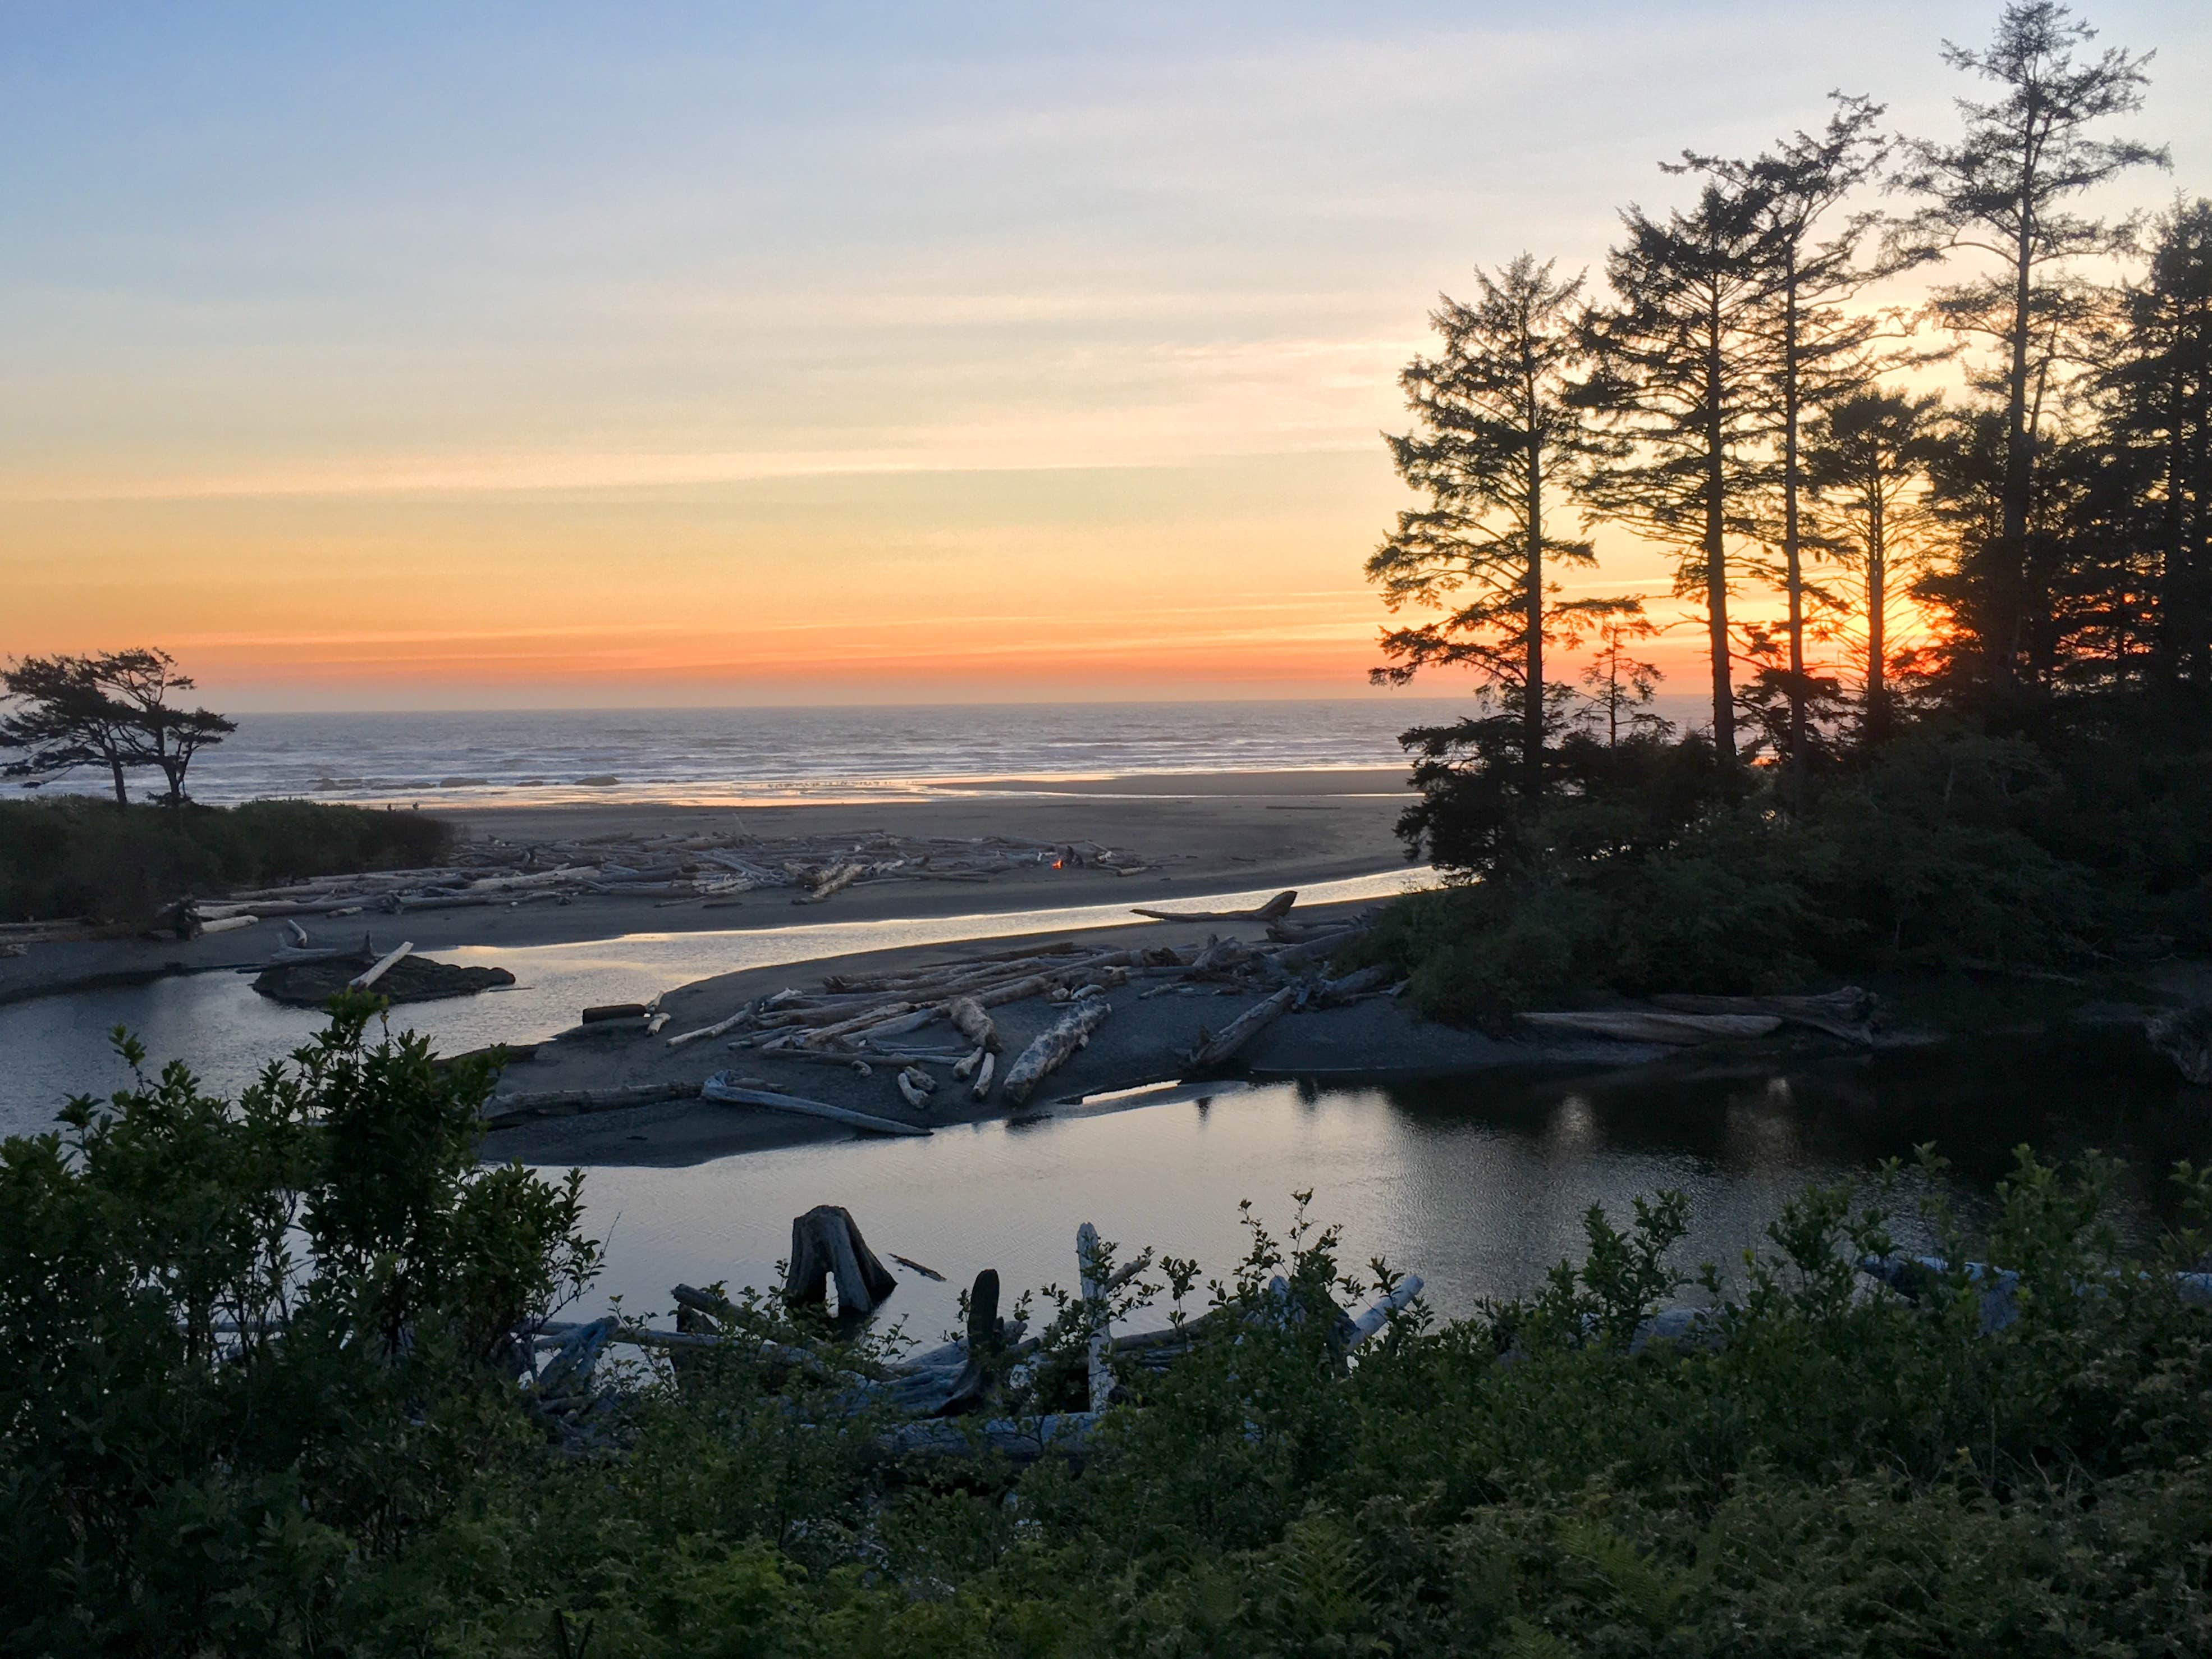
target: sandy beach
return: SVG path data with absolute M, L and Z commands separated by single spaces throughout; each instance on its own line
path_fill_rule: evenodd
M 665 995 L 672 1034 L 714 1022 L 754 999 L 838 973 L 876 972 L 1006 951 L 1024 942 L 1003 925 L 1010 916 L 1097 906 L 1206 909 L 1208 895 L 1304 888 L 1405 868 L 1392 825 L 1405 800 L 1403 773 L 1382 770 L 1198 775 L 965 786 L 915 801 L 730 808 L 613 803 L 453 811 L 448 815 L 464 838 L 526 845 L 713 830 L 769 838 L 811 832 L 1098 842 L 1139 855 L 1150 869 L 1125 876 L 1103 867 L 1017 867 L 981 884 L 868 882 L 798 910 L 786 890 L 757 891 L 732 904 L 585 894 L 564 903 L 483 907 L 312 922 L 319 940 L 368 933 L 380 949 L 406 938 L 421 951 L 524 947 L 714 931 L 763 933 L 808 923 L 988 915 L 994 937 L 967 945 L 949 941 L 707 976 Z M 1509 1042 L 1419 1020 L 1398 1001 L 1376 1000 L 1279 1020 L 1239 1055 L 1237 1070 L 1261 1077 L 1415 1076 L 1468 1069 L 1635 1061 L 1646 1056 L 1619 1042 Z M 913 1118 L 884 1066 L 870 1077 L 708 1041 L 673 1051 L 634 1021 L 573 1028 L 508 1066 L 498 1097 L 698 1081 L 725 1068 L 775 1089 L 884 1116 Z M 544 1164 L 685 1164 L 742 1150 L 845 1137 L 850 1131 L 799 1116 L 692 1100 L 535 1121 L 489 1133 L 486 1155 Z M 1029 1106 L 1033 1113 L 1178 1077 L 1182 1056 L 1204 1032 L 1221 1029 L 1255 1000 L 1249 988 L 1207 988 L 1146 996 L 1143 980 L 1114 991 L 1115 1014 Z M 279 921 L 184 941 L 111 939 L 46 945 L 0 964 L 0 999 L 164 973 L 214 971 L 264 961 L 280 942 Z M 1097 938 L 1110 947 L 1188 945 L 1218 936 L 1264 941 L 1264 923 L 1170 922 L 1030 936 L 1034 940 Z M 994 1010 L 1011 1057 L 1063 1011 L 1040 998 Z M 1002 1095 L 981 1104 L 947 1087 L 932 1102 L 931 1127 L 1007 1115 Z M 1358 904 L 1300 908 L 1301 918 L 1365 908 Z
M 566 903 L 438 910 L 399 917 L 371 915 L 353 924 L 387 945 L 408 939 L 426 952 L 465 945 L 534 945 L 687 931 L 771 929 L 797 921 L 856 921 L 1106 903 L 1146 904 L 1210 892 L 1291 886 L 1389 871 L 1404 863 L 1392 826 L 1407 799 L 1402 769 L 1201 774 L 1037 783 L 1028 780 L 974 782 L 915 800 L 738 807 L 609 803 L 448 810 L 445 814 L 464 837 L 514 843 L 635 837 L 705 826 L 769 837 L 816 832 L 966 837 L 1000 835 L 1047 841 L 1092 840 L 1141 854 L 1151 869 L 1127 877 L 1096 868 L 1012 870 L 986 884 L 869 883 L 845 890 L 823 907 L 794 911 L 787 894 L 769 891 L 733 904 L 591 894 Z M 278 922 L 184 940 L 106 938 L 48 943 L 0 962 L 0 1003 L 91 985 L 237 967 L 267 958 L 283 936 Z M 341 923 L 319 929 L 336 941 Z

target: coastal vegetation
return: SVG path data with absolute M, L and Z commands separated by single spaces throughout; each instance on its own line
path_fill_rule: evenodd
M 151 769 L 161 775 L 162 787 L 154 799 L 179 809 L 189 800 L 185 781 L 191 761 L 200 750 L 218 744 L 235 729 L 235 721 L 206 708 L 180 707 L 177 697 L 198 688 L 165 651 L 143 647 L 90 656 L 27 657 L 0 671 L 0 691 L 9 705 L 0 715 L 0 753 L 14 752 L 0 769 L 0 776 L 21 779 L 30 788 L 84 768 L 105 774 L 118 808 L 130 805 L 128 773 Z
M 1586 1251 L 1532 1296 L 1443 1322 L 1413 1303 L 1348 1362 L 1333 1339 L 1343 1300 L 1395 1278 L 1385 1263 L 1349 1272 L 1329 1231 L 1297 1217 L 1281 1237 L 1251 1222 L 1249 1255 L 1213 1279 L 1167 1260 L 1125 1293 L 1214 1315 L 1184 1360 L 1158 1373 L 1126 1366 L 1098 1431 L 1074 1457 L 902 1456 L 886 1448 L 887 1419 L 836 1379 L 879 1364 L 890 1347 L 780 1300 L 740 1299 L 744 1340 L 685 1363 L 603 1364 L 585 1394 L 541 1406 L 514 1336 L 590 1282 L 598 1254 L 580 1230 L 580 1184 L 476 1162 L 477 1111 L 492 1078 L 482 1063 L 437 1064 L 416 1038 L 367 1040 L 371 1002 L 355 1000 L 317 1042 L 228 1102 L 173 1066 L 0 1149 L 0 1516 L 15 1554 L 0 1592 L 0 1652 L 420 1655 L 1729 1654 L 2187 1652 L 2212 1642 L 2212 1329 L 2177 1277 L 2203 1255 L 2206 1177 L 2176 1169 L 2171 1233 L 2129 1251 L 2108 1223 L 2113 1170 L 2094 1158 L 2062 1171 L 2022 1153 L 1982 1226 L 1908 1212 L 1887 1178 L 1802 1194 L 1740 1264 L 1678 1261 L 1686 1201 L 1658 1194 L 1621 1230 L 1592 1212 Z M 1084 1320 L 1072 1302 L 1047 1324 L 1043 1373 L 1082 1381 Z M 1870 1277 L 1907 1224 L 1932 1232 L 1947 1262 Z M 1654 1328 L 1654 1313 L 1688 1296 L 1710 1311 Z M 2018 1274 L 2001 1288 L 1966 1264 L 1973 1251 Z
M 87 917 L 97 921 L 141 924 L 155 921 L 185 895 L 337 873 L 436 865 L 446 858 L 453 842 L 452 826 L 425 815 L 299 801 L 257 801 L 227 808 L 109 803 L 81 795 L 0 803 L 0 923 Z
M 1370 948 L 1407 974 L 1430 1012 L 1494 1022 L 1539 1000 L 1608 992 L 1782 990 L 1820 975 L 1976 966 L 2045 971 L 2212 944 L 2212 201 L 2182 198 L 2150 225 L 2106 222 L 2083 210 L 2086 192 L 2165 153 L 2109 129 L 2140 106 L 2149 59 L 2106 49 L 2062 5 L 2008 5 L 1986 49 L 1947 48 L 1947 60 L 1990 94 L 1960 100 L 1961 131 L 1948 141 L 1887 137 L 1875 104 L 1839 95 L 1827 124 L 1746 161 L 1685 153 L 1692 204 L 1662 216 L 1632 207 L 1599 293 L 1523 257 L 1436 315 L 1445 349 L 1404 373 L 1417 431 L 1391 441 L 1401 475 L 1424 496 L 1368 563 L 1389 605 L 1437 613 L 1384 634 L 1382 681 L 1455 664 L 1481 681 L 1468 718 L 1407 733 L 1421 798 L 1400 824 L 1410 848 L 1464 881 L 1399 906 Z M 1657 631 L 1639 602 L 1563 590 L 1553 572 L 1595 563 L 1591 544 L 1556 531 L 1621 525 L 1679 553 L 1676 592 L 1705 633 L 1712 698 L 1705 726 L 1681 736 L 1650 709 L 1657 671 L 1634 655 Z M 1875 305 L 1882 282 L 1911 270 L 1933 281 L 1917 315 Z M 1547 672 L 1547 649 L 1595 641 L 1582 688 Z M 1962 365 L 1966 395 L 1955 404 L 1920 388 L 1939 360 Z M 1881 184 L 1908 212 L 1857 207 Z

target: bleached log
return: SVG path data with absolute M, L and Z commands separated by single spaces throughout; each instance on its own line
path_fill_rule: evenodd
M 1273 921 L 1287 914 L 1297 901 L 1297 890 L 1289 890 L 1277 894 L 1261 906 L 1243 910 L 1180 912 L 1139 907 L 1133 907 L 1133 914 L 1157 920 L 1179 921 Z
M 926 1113 L 928 1108 L 929 1091 L 923 1089 L 917 1081 L 914 1068 L 908 1067 L 897 1073 L 895 1079 L 896 1089 L 909 1106 L 918 1111 Z
M 482 1122 L 486 1129 L 498 1129 L 542 1118 L 599 1113 L 699 1097 L 702 1085 L 690 1082 L 670 1082 L 629 1085 L 595 1090 L 554 1091 L 524 1092 L 489 1099 Z
M 831 871 L 811 891 L 794 897 L 792 902 L 795 906 L 821 903 L 858 880 L 866 867 L 860 864 L 843 864 Z
M 1356 970 L 1336 980 L 1324 981 L 1316 988 L 1309 1000 L 1310 1006 L 1325 1007 L 1349 1001 L 1372 990 L 1378 990 L 1389 982 L 1390 969 L 1386 966 L 1376 965 Z
M 1077 1242 L 1080 1293 L 1085 1306 L 1090 1328 L 1086 1346 L 1086 1369 L 1089 1408 L 1093 1414 L 1104 1409 L 1115 1383 L 1106 1357 L 1109 1340 L 1106 1284 L 1099 1265 L 1100 1240 L 1095 1226 L 1087 1220 L 1079 1225 Z
M 979 1103 L 986 1099 L 992 1087 L 996 1063 L 996 1056 L 986 1051 L 976 1071 L 974 1084 L 971 1090 L 971 1098 Z
M 751 1020 L 755 1016 L 753 1009 L 749 1006 L 726 1018 L 710 1025 L 673 1036 L 666 1039 L 666 1046 L 672 1049 L 678 1048 L 696 1041 L 723 1036 Z
M 349 982 L 348 988 L 354 990 L 365 989 L 372 986 L 400 962 L 412 953 L 414 947 L 411 941 L 403 943 Z
M 917 984 L 951 975 L 964 975 L 1005 964 L 1082 954 L 1085 948 L 1070 939 L 1042 945 L 1026 945 L 1007 951 L 979 954 L 873 975 L 826 975 L 822 982 L 826 988 L 836 990 L 891 992 L 905 989 L 910 981 Z
M 979 1048 L 973 1050 L 956 1063 L 952 1069 L 955 1080 L 967 1081 L 988 1054 L 988 1050 Z
M 1039 1082 L 1088 1043 L 1091 1035 L 1111 1012 L 1111 1005 L 1103 997 L 1093 997 L 1072 1005 L 1068 1013 L 1030 1043 L 1007 1070 L 1005 1085 L 1006 1096 L 1016 1105 L 1024 1104 Z
M 1389 1293 L 1379 1298 L 1360 1314 L 1347 1320 L 1340 1334 L 1340 1347 L 1346 1351 L 1356 1347 L 1383 1329 L 1392 1314 L 1408 1305 L 1424 1287 L 1424 1280 L 1417 1274 L 1407 1274 Z
M 994 1052 L 1000 1051 L 1002 1045 L 994 1022 L 981 1004 L 970 997 L 954 998 L 944 1005 L 943 1012 L 949 1023 L 976 1048 Z
M 199 931 L 204 934 L 215 934 L 246 928 L 257 925 L 261 919 L 258 915 L 243 913 L 203 922 L 199 926 Z
M 1109 1293 L 1137 1278 L 1151 1266 L 1154 1254 L 1153 1249 L 1148 1246 L 1133 1259 L 1115 1270 L 1106 1281 L 1105 1288 Z
M 1715 1040 L 1750 1038 L 1767 1036 L 1780 1027 L 1781 1018 L 1772 1015 L 1703 1015 L 1636 1011 L 1593 1011 L 1524 1013 L 1520 1020 L 1540 1030 L 1561 1030 L 1621 1041 L 1686 1046 Z
M 1858 987 L 1845 987 L 1835 992 L 1816 995 L 1729 996 L 1666 994 L 1650 999 L 1660 1008 L 1674 1012 L 1710 1015 L 1729 1014 L 1773 1015 L 1786 1023 L 1802 1025 L 1863 1046 L 1870 1046 L 1874 1037 L 1870 1022 L 1875 999 Z
M 1204 1036 L 1190 1052 L 1187 1060 L 1191 1068 L 1203 1071 L 1225 1063 L 1263 1029 L 1287 1010 L 1298 995 L 1298 986 L 1287 986 L 1249 1008 L 1218 1034 Z
M 555 869 L 533 872 L 481 878 L 471 884 L 472 890 L 484 892 L 524 890 L 572 883 L 580 883 L 597 877 L 598 870 L 592 867 L 579 867 L 564 865 Z
M 815 1117 L 872 1133 L 911 1136 L 928 1136 L 932 1132 L 927 1127 L 909 1124 L 820 1102 L 762 1089 L 732 1079 L 728 1073 L 716 1073 L 700 1085 L 702 1097 L 724 1103 L 748 1105 Z
M 816 1027 L 799 1039 L 802 1047 L 818 1048 L 914 1011 L 914 1004 L 908 1002 L 892 1002 L 878 1006 L 856 1015 L 849 1015 L 831 1024 Z

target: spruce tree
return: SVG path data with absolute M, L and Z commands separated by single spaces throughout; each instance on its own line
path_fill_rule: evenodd
M 1861 737 L 1869 745 L 1883 741 L 1893 727 L 1888 616 L 1898 566 L 1917 552 L 1931 521 L 1925 499 L 1928 471 L 1941 446 L 1933 425 L 1941 398 L 1868 391 L 1826 410 L 1808 435 L 1806 455 L 1808 481 L 1817 496 L 1819 526 L 1840 556 L 1861 573 L 1864 585 L 1865 639 L 1862 678 Z
M 1893 271 L 1902 257 L 1867 262 L 1861 252 L 1880 216 L 1866 210 L 1836 219 L 1847 199 L 1876 173 L 1889 149 L 1877 126 L 1883 110 L 1866 99 L 1835 94 L 1830 121 L 1818 135 L 1800 131 L 1751 161 L 1730 161 L 1686 152 L 1684 163 L 1759 204 L 1766 274 L 1765 301 L 1754 311 L 1753 326 L 1764 338 L 1778 448 L 1776 523 L 1771 533 L 1780 560 L 1772 575 L 1785 598 L 1787 667 L 1782 681 L 1790 708 L 1784 757 L 1794 776 L 1801 771 L 1806 749 L 1809 681 L 1807 658 L 1807 560 L 1814 550 L 1805 532 L 1804 428 L 1817 410 L 1866 386 L 1872 371 L 1868 355 L 1881 324 L 1878 316 L 1845 307 L 1874 281 Z
M 1597 369 L 1581 397 L 1608 416 L 1625 450 L 1594 471 L 1589 496 L 1602 512 L 1677 550 L 1676 593 L 1704 601 L 1711 665 L 1713 743 L 1725 765 L 1736 760 L 1729 623 L 1730 542 L 1758 534 L 1757 495 L 1771 478 L 1763 447 L 1771 428 L 1771 364 L 1759 313 L 1771 295 L 1767 272 L 1768 207 L 1763 188 L 1735 188 L 1715 180 L 1705 185 L 1694 207 L 1657 219 L 1634 207 L 1622 214 L 1626 237 L 1609 255 L 1607 270 L 1614 303 L 1590 317 L 1587 329 Z
M 2097 380 L 2110 468 L 2125 478 L 2136 508 L 2137 532 L 2154 574 L 2154 674 L 2162 682 L 2212 683 L 2212 198 L 2178 205 L 2160 221 L 2146 279 L 2126 291 L 2119 307 L 2121 326 Z
M 1928 199 L 1906 228 L 1923 250 L 1982 254 L 1990 268 L 1934 294 L 1932 316 L 1960 338 L 1986 342 L 1996 360 L 1978 380 L 2003 406 L 2003 463 L 1996 535 L 1966 555 L 1985 568 L 1962 571 L 1962 587 L 1978 593 L 1982 613 L 1973 617 L 1987 674 L 2002 684 L 2048 667 L 2033 648 L 2039 608 L 2047 605 L 2048 550 L 2033 548 L 2038 432 L 2044 403 L 2051 400 L 2094 305 L 2074 272 L 2079 259 L 2124 250 L 2127 231 L 2069 210 L 2068 202 L 2130 167 L 2166 164 L 2166 152 L 2134 141 L 2092 136 L 2105 121 L 2140 109 L 2149 58 L 2114 49 L 2077 62 L 2094 31 L 2054 0 L 2017 0 L 2005 8 L 1989 47 L 1979 52 L 1945 43 L 1945 62 L 1996 85 L 1996 100 L 1955 100 L 1965 130 L 1952 144 L 1912 140 L 1900 184 Z
M 1424 667 L 1460 665 L 1506 693 L 1519 715 L 1521 789 L 1531 799 L 1541 794 L 1546 722 L 1546 645 L 1577 637 L 1591 620 L 1632 601 L 1562 598 L 1551 569 L 1595 562 L 1590 542 L 1553 532 L 1583 465 L 1600 444 L 1572 397 L 1583 364 L 1576 314 L 1582 280 L 1556 281 L 1551 266 L 1524 254 L 1495 273 L 1479 272 L 1473 303 L 1443 297 L 1431 320 L 1443 342 L 1437 356 L 1417 358 L 1401 376 L 1418 429 L 1388 440 L 1398 472 L 1429 504 L 1400 513 L 1396 528 L 1370 558 L 1365 570 L 1394 613 L 1407 605 L 1442 609 L 1443 616 L 1415 626 L 1386 629 L 1381 643 L 1389 664 L 1373 672 L 1377 683 L 1405 684 Z

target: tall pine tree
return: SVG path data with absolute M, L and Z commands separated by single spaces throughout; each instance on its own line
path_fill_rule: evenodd
M 2159 223 L 2146 279 L 2126 290 L 2118 310 L 2122 326 L 2098 378 L 2103 436 L 2114 470 L 2127 479 L 2136 510 L 2137 532 L 2154 573 L 2154 672 L 2160 681 L 2212 684 L 2212 199 L 2176 205 Z
M 1925 499 L 1929 468 L 1941 450 L 1935 424 L 1940 398 L 1872 390 L 1844 400 L 1826 410 L 1809 434 L 1806 453 L 1807 478 L 1817 498 L 1819 527 L 1833 549 L 1863 576 L 1864 625 L 1860 738 L 1869 745 L 1885 740 L 1895 723 L 1888 671 L 1892 650 L 1890 614 L 1899 592 L 1892 580 L 1921 550 L 1932 520 Z
M 1386 629 L 1381 643 L 1389 664 L 1373 672 L 1376 681 L 1402 684 L 1426 666 L 1462 665 L 1506 693 L 1519 716 L 1521 787 L 1531 799 L 1541 793 L 1546 724 L 1546 646 L 1577 636 L 1593 619 L 1630 602 L 1562 597 L 1551 569 L 1594 564 L 1590 542 L 1553 533 L 1578 472 L 1599 444 L 1572 398 L 1583 362 L 1575 317 L 1582 280 L 1555 281 L 1551 266 L 1524 254 L 1496 273 L 1479 272 L 1472 304 L 1444 297 L 1432 320 L 1443 342 L 1437 356 L 1417 358 L 1401 375 L 1418 430 L 1388 440 L 1399 473 L 1429 504 L 1401 513 L 1395 530 L 1372 555 L 1365 569 L 1394 612 L 1408 605 L 1442 609 L 1442 617 L 1414 626 Z
M 1877 173 L 1889 149 L 1878 127 L 1883 109 L 1863 98 L 1835 94 L 1830 121 L 1818 135 L 1800 131 L 1751 161 L 1730 161 L 1686 152 L 1686 167 L 1708 174 L 1759 207 L 1767 278 L 1764 302 L 1754 310 L 1752 326 L 1764 337 L 1778 464 L 1774 480 L 1778 508 L 1771 533 L 1779 561 L 1772 574 L 1785 599 L 1786 666 L 1781 687 L 1789 708 L 1784 759 L 1794 777 L 1802 770 L 1812 684 L 1807 662 L 1807 562 L 1815 546 L 1806 535 L 1803 445 L 1806 424 L 1817 410 L 1864 386 L 1871 375 L 1869 349 L 1880 328 L 1879 318 L 1848 306 L 1871 283 L 1894 270 L 1901 257 L 1868 262 L 1861 254 L 1879 216 L 1867 211 L 1838 217 L 1848 198 Z
M 1581 396 L 1608 416 L 1627 447 L 1594 472 L 1589 495 L 1601 510 L 1678 551 L 1677 593 L 1703 599 L 1708 635 L 1714 744 L 1724 764 L 1737 758 L 1729 615 L 1731 542 L 1757 536 L 1757 497 L 1771 478 L 1763 447 L 1771 427 L 1771 361 L 1759 314 L 1769 298 L 1767 204 L 1762 188 L 1738 189 L 1717 181 L 1706 184 L 1693 207 L 1658 220 L 1633 207 L 1622 214 L 1626 239 L 1608 255 L 1607 275 L 1614 303 L 1590 317 L 1588 334 L 1598 368 Z
M 1984 672 L 2001 684 L 2046 672 L 2051 550 L 2036 545 L 2036 458 L 2041 416 L 2095 307 L 2074 273 L 2080 258 L 2121 251 L 2126 233 L 2069 209 L 2069 201 L 2130 167 L 2166 164 L 2166 152 L 2133 141 L 2092 136 L 2100 125 L 2141 107 L 2148 59 L 2113 49 L 2077 62 L 2094 31 L 2054 0 L 2017 0 L 2004 9 L 1990 46 L 1979 52 L 1946 43 L 1946 62 L 1996 86 L 1996 100 L 1956 100 L 1965 131 L 1950 145 L 1914 140 L 1900 183 L 1927 199 L 1907 228 L 1924 250 L 1979 252 L 1989 263 L 1984 273 L 1936 290 L 1932 315 L 1959 337 L 1986 342 L 1996 359 L 1978 381 L 2002 403 L 2003 447 L 1996 534 L 1963 551 L 1959 591 L 1976 595 L 1976 609 L 1960 617 L 1977 633 Z

